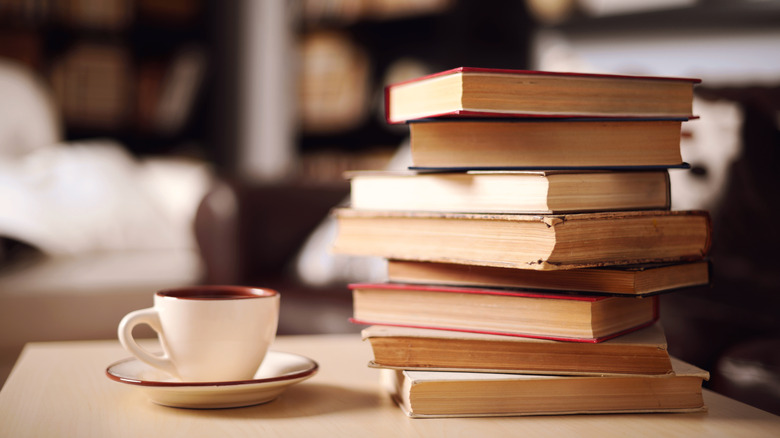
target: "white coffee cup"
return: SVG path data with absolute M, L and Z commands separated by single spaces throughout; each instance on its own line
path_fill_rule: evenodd
M 220 382 L 252 379 L 259 367 L 276 335 L 278 323 L 280 295 L 276 290 L 238 286 L 192 286 L 194 287 L 157 291 L 154 296 L 154 307 L 131 312 L 122 319 L 118 328 L 118 336 L 123 347 L 140 360 L 162 370 L 183 381 L 202 382 L 207 381 Z M 140 324 L 147 324 L 156 332 L 163 350 L 163 355 L 152 354 L 138 344 L 132 334 L 133 328 Z

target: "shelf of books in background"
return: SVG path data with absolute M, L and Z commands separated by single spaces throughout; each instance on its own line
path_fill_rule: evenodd
M 64 135 L 69 139 L 103 136 L 119 138 L 130 149 L 140 153 L 156 153 L 178 142 L 184 142 L 204 135 L 199 132 L 186 132 L 197 105 L 198 96 L 204 86 L 208 58 L 205 47 L 206 37 L 201 21 L 204 14 L 205 2 L 198 0 L 177 0 L 166 2 L 147 0 L 78 0 L 56 1 L 18 0 L 5 4 L 0 11 L 0 23 L 5 25 L 0 32 L 0 58 L 6 57 L 26 65 L 47 81 L 64 124 Z
M 476 416 L 636 412 L 694 412 L 704 410 L 701 388 L 709 373 L 669 356 L 663 329 L 658 322 L 658 300 L 678 289 L 709 283 L 710 218 L 706 211 L 672 211 L 668 168 L 685 167 L 680 152 L 680 125 L 691 117 L 694 79 L 551 73 L 461 68 L 389 86 L 386 91 L 387 121 L 409 124 L 413 167 L 403 172 L 362 171 L 350 173 L 351 205 L 334 211 L 339 227 L 334 252 L 388 259 L 388 282 L 351 285 L 355 323 L 366 325 L 362 336 L 373 348 L 371 367 L 379 368 L 385 387 L 409 417 Z

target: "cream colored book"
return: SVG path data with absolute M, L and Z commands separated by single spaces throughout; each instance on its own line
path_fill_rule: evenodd
M 692 118 L 693 87 L 701 80 L 692 78 L 614 75 L 460 67 L 388 86 L 385 90 L 386 117 L 389 123 L 399 123 L 415 119 L 435 117 L 537 117 L 541 116 L 566 117 L 597 117 Z
M 387 270 L 388 280 L 392 282 L 461 286 L 494 287 L 604 293 L 631 295 L 643 295 L 688 287 L 701 286 L 709 283 L 709 263 L 705 261 L 685 263 L 663 263 L 547 271 L 481 266 L 468 266 L 460 264 L 389 260 Z
M 454 168 L 483 169 L 490 168 L 543 169 L 628 168 L 633 169 L 684 166 L 680 146 L 682 120 L 674 120 L 528 119 L 460 119 L 443 118 L 409 122 L 411 163 L 417 168 Z
M 536 291 L 436 286 L 389 283 L 349 284 L 353 297 L 353 321 L 360 324 L 401 326 L 561 340 L 576 342 L 600 342 L 650 325 L 658 319 L 658 296 L 636 297 L 544 293 Z
M 370 367 L 385 368 L 448 371 L 493 372 L 531 374 L 595 375 L 622 374 L 668 374 L 673 372 L 663 328 L 657 323 L 648 327 L 595 344 L 591 344 L 489 334 L 378 325 L 368 327 L 362 331 L 362 339 L 371 345 L 373 356 Z
M 470 265 L 539 270 L 565 269 L 641 263 L 703 260 L 708 253 L 711 240 L 711 225 L 708 213 L 703 211 L 665 211 L 661 210 L 548 215 L 482 214 L 405 211 L 366 211 L 348 208 L 334 210 L 338 225 L 338 232 L 333 247 L 334 252 L 362 256 L 374 256 L 392 259 L 451 263 Z
M 668 171 L 638 172 L 554 171 L 484 171 L 431 173 L 366 171 L 349 173 L 351 188 L 351 208 L 364 210 L 426 211 L 484 213 L 556 213 L 656 209 L 668 209 L 670 205 L 670 189 Z
M 418 418 L 544 415 L 618 413 L 698 412 L 706 409 L 702 395 L 702 382 L 710 377 L 707 372 L 690 364 L 672 358 L 674 373 L 665 375 L 583 376 L 564 376 L 400 370 L 381 369 L 382 384 L 408 416 Z

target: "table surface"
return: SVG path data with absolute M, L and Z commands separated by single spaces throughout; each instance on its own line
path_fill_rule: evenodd
M 109 380 L 104 371 L 110 363 L 129 356 L 116 341 L 32 343 L 26 346 L 0 394 L 0 436 L 120 437 L 125 436 L 207 437 L 260 436 L 266 437 L 359 436 L 524 436 L 609 436 L 752 437 L 780 437 L 780 417 L 705 390 L 706 413 L 684 414 L 636 414 L 434 419 L 409 419 L 380 388 L 378 370 L 369 368 L 370 347 L 355 334 L 345 335 L 280 336 L 271 349 L 305 355 L 320 363 L 319 372 L 312 378 L 289 388 L 277 399 L 269 403 L 250 407 L 214 410 L 196 410 L 165 407 L 150 403 L 139 388 Z

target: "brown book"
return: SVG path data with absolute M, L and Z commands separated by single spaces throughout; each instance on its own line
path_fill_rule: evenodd
M 389 123 L 399 123 L 411 120 L 432 117 L 495 116 L 518 117 L 536 116 L 575 117 L 635 117 L 688 118 L 692 116 L 693 87 L 699 79 L 529 71 L 461 67 L 388 86 L 385 90 L 386 117 Z
M 681 120 L 645 120 L 511 119 L 431 119 L 409 123 L 412 164 L 417 168 L 463 168 L 470 169 L 511 168 L 530 169 L 652 167 L 679 167 L 684 165 L 681 154 Z
M 391 282 L 464 286 L 500 287 L 638 295 L 647 294 L 681 288 L 705 285 L 709 283 L 709 263 L 705 261 L 682 263 L 665 263 L 547 271 L 442 263 L 388 260 L 388 278 Z
M 648 326 L 658 319 L 658 303 L 656 295 L 645 298 L 544 293 L 528 291 L 398 284 L 392 283 L 350 284 L 353 296 L 353 322 L 368 325 L 382 325 L 493 334 L 500 335 L 594 343 L 603 341 Z
M 369 342 L 373 353 L 370 367 L 424 370 L 513 373 L 530 374 L 585 375 L 630 374 L 669 374 L 672 370 L 663 328 L 657 323 L 648 327 L 596 344 L 591 344 L 486 334 L 390 326 L 370 326 L 362 331 L 363 340 Z
M 382 384 L 409 417 L 457 417 L 621 413 L 690 412 L 706 410 L 702 394 L 702 382 L 710 377 L 707 372 L 677 359 L 672 359 L 674 373 L 665 375 L 579 376 L 526 375 L 518 374 L 420 371 L 410 370 L 382 370 Z
M 578 268 L 595 266 L 703 259 L 710 247 L 711 227 L 708 213 L 703 211 L 643 211 L 588 213 L 560 215 L 481 214 L 369 211 L 341 208 L 333 211 L 338 223 L 338 232 L 333 248 L 334 252 L 363 256 L 376 256 L 391 259 L 443 262 L 472 265 L 541 270 Z
M 351 187 L 351 208 L 364 210 L 425 211 L 484 213 L 558 213 L 655 209 L 668 209 L 670 205 L 670 188 L 668 171 L 641 172 L 551 171 L 524 172 L 520 171 L 427 173 L 367 171 L 347 173 Z

